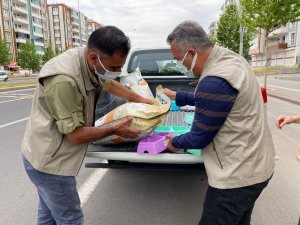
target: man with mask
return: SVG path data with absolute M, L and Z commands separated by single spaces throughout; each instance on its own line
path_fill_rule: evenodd
M 124 120 L 114 125 L 105 127 L 93 127 L 95 106 L 99 93 L 103 90 L 130 101 L 152 104 L 152 100 L 146 99 L 130 91 L 113 79 L 119 75 L 130 48 L 130 41 L 121 30 L 112 26 L 106 26 L 96 30 L 91 34 L 86 48 L 73 48 L 48 61 L 42 69 L 38 80 L 39 82 L 33 100 L 31 114 L 26 129 L 22 146 L 22 150 L 24 165 L 29 178 L 36 187 L 39 197 L 38 215 L 37 224 L 69 224 L 76 225 L 83 224 L 83 215 L 77 190 L 75 177 L 78 173 L 85 155 L 88 143 L 115 134 L 127 138 L 134 138 L 138 136 L 138 131 L 129 127 L 131 119 Z
M 187 21 L 178 25 L 168 37 L 167 40 L 170 45 L 174 58 L 182 62 L 187 68 L 199 81 L 194 93 L 181 91 L 175 92 L 169 89 L 163 91 L 172 99 L 176 99 L 176 105 L 195 105 L 195 115 L 191 130 L 189 133 L 175 137 L 169 137 L 168 149 L 175 151 L 179 149 L 202 149 L 204 163 L 207 173 L 209 186 L 206 195 L 201 219 L 198 225 L 249 225 L 253 208 L 256 200 L 268 183 L 274 171 L 274 159 L 275 153 L 271 133 L 269 128 L 259 85 L 247 61 L 241 56 L 227 49 L 212 44 L 201 26 L 194 21 Z

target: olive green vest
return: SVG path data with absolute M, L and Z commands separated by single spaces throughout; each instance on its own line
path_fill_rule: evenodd
M 71 144 L 64 135 L 59 132 L 56 123 L 47 106 L 45 99 L 44 88 L 41 81 L 42 78 L 58 75 L 66 75 L 74 79 L 80 92 L 83 97 L 84 118 L 85 126 L 93 126 L 94 121 L 94 110 L 95 98 L 97 90 L 92 84 L 88 74 L 88 69 L 86 63 L 86 59 L 84 54 L 85 48 L 75 48 L 67 51 L 52 59 L 45 64 L 40 73 L 38 85 L 35 92 L 32 104 L 31 113 L 26 129 L 22 145 L 22 153 L 32 165 L 36 169 L 42 172 L 58 175 L 71 176 L 77 175 L 83 161 L 86 152 L 87 144 Z
M 247 186 L 262 182 L 270 178 L 274 170 L 274 158 L 275 154 L 273 141 L 268 125 L 266 113 L 259 84 L 248 63 L 244 58 L 233 52 L 219 46 L 215 46 L 209 56 L 203 69 L 200 81 L 207 76 L 215 76 L 220 77 L 226 80 L 239 92 L 232 108 L 225 122 L 211 143 L 203 149 L 203 158 L 208 177 L 209 185 L 213 187 L 223 189 Z

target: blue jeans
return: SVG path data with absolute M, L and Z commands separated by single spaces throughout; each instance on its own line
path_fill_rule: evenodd
M 79 196 L 76 187 L 76 180 L 74 176 L 61 176 L 44 173 L 37 170 L 36 171 L 23 155 L 23 161 L 25 169 L 32 183 L 36 186 L 39 197 L 37 225 L 82 225 L 84 222 L 82 209 L 81 209 Z
M 256 184 L 249 186 L 239 188 L 227 189 L 219 189 L 209 186 L 206 195 L 203 208 L 202 217 L 198 225 L 250 225 L 251 217 L 252 212 L 256 201 L 259 196 L 268 183 L 271 178 L 261 183 Z

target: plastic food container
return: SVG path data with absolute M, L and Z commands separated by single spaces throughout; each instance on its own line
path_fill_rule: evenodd
M 176 136 L 187 133 L 188 131 L 189 133 L 189 128 L 186 126 L 157 126 L 154 131 L 154 133 L 164 132 L 171 133 L 175 136 Z
M 157 154 L 167 149 L 168 140 L 164 137 L 167 135 L 170 135 L 170 133 L 166 132 L 160 132 L 147 137 L 140 141 L 137 148 L 137 152 L 139 153 L 143 153 L 147 152 L 150 154 Z
M 185 151 L 188 152 L 190 154 L 195 155 L 201 157 L 202 157 L 202 150 L 200 149 L 189 149 Z

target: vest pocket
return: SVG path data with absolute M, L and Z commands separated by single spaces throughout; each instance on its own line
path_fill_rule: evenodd
M 64 135 L 63 134 L 59 145 L 52 155 L 51 154 L 52 159 L 57 153 L 62 145 L 64 139 Z
M 215 147 L 214 141 L 212 142 L 213 144 L 213 150 L 214 150 L 218 161 L 221 168 L 222 170 L 223 168 L 223 166 L 220 159 L 217 151 Z

